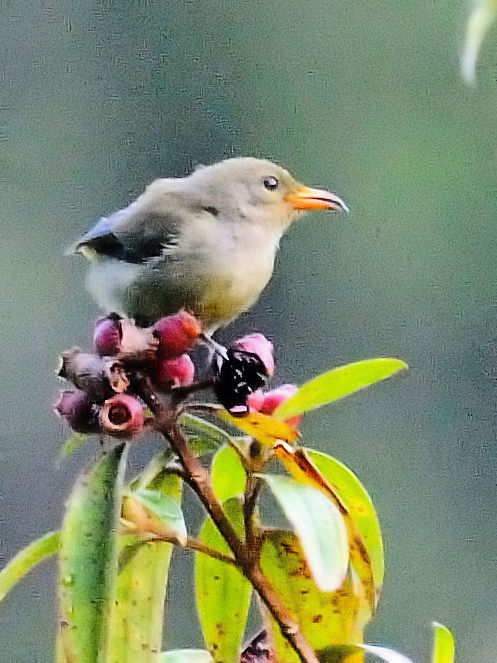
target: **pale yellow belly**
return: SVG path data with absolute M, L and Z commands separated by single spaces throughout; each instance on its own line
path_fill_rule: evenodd
M 237 269 L 231 269 L 213 274 L 209 284 L 204 286 L 204 292 L 195 305 L 196 311 L 199 316 L 204 322 L 207 328 L 214 328 L 225 325 L 253 306 L 270 279 L 272 274 L 274 261 L 274 257 L 269 261 L 260 262 L 251 266 L 248 261 L 244 264 L 237 261 Z

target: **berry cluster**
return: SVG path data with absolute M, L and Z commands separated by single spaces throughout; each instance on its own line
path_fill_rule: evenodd
M 112 314 L 97 321 L 93 339 L 94 353 L 86 353 L 76 347 L 63 353 L 58 375 L 73 384 L 76 389 L 61 391 L 54 410 L 78 433 L 103 433 L 119 437 L 131 437 L 141 432 L 147 423 L 145 405 L 135 389 L 138 375 L 146 377 L 156 391 L 173 393 L 175 389 L 188 387 L 194 384 L 195 366 L 188 353 L 202 337 L 209 345 L 209 340 L 203 337 L 200 322 L 185 310 L 163 318 L 148 328 L 138 327 L 131 321 Z M 234 341 L 227 349 L 210 341 L 215 350 L 208 382 L 220 403 L 234 416 L 242 416 L 251 412 L 272 413 L 280 403 L 292 396 L 296 390 L 295 385 L 284 385 L 272 391 L 263 392 L 262 388 L 275 371 L 273 344 L 261 334 L 255 332 Z M 300 418 L 294 418 L 289 424 L 296 425 Z
M 145 404 L 133 391 L 133 380 L 137 370 L 147 374 L 157 391 L 167 391 L 180 386 L 188 386 L 193 382 L 195 370 L 193 362 L 187 353 L 192 350 L 201 333 L 201 326 L 197 319 L 185 311 L 160 319 L 152 328 L 139 328 L 130 321 L 113 314 L 96 322 L 93 341 L 95 353 L 84 353 L 77 347 L 63 353 L 58 376 L 73 383 L 77 390 L 62 390 L 54 410 L 67 421 L 74 431 L 84 433 L 101 432 L 120 437 L 128 437 L 138 434 L 145 427 Z

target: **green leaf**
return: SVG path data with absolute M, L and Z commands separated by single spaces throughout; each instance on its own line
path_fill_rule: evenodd
M 126 445 L 120 444 L 103 456 L 87 471 L 81 475 L 75 485 L 68 501 L 60 539 L 60 600 L 61 628 L 60 635 L 66 659 L 80 663 L 100 663 L 105 661 L 108 642 L 108 629 L 117 573 L 118 531 L 123 479 L 126 461 Z
M 474 6 L 467 23 L 463 51 L 461 59 L 461 74 L 464 80 L 469 84 L 474 84 L 476 79 L 476 71 L 478 56 L 483 43 L 486 36 L 497 16 L 497 0 L 479 0 Z
M 206 446 L 204 453 L 208 451 L 216 451 L 220 446 L 231 443 L 231 438 L 229 434 L 221 428 L 206 420 L 188 413 L 183 413 L 179 419 L 180 424 L 197 433 Z
M 111 640 L 109 654 L 109 663 L 155 663 L 162 645 L 164 622 L 164 604 L 173 545 L 169 543 L 160 541 L 141 543 L 128 547 L 124 540 L 121 547 L 120 566 L 114 604 L 111 617 Z M 156 476 L 151 478 L 149 485 L 154 493 L 158 493 L 173 501 L 178 509 L 181 499 L 182 483 L 179 477 L 159 470 Z
M 273 417 L 283 421 L 337 400 L 382 380 L 407 367 L 406 363 L 398 359 L 378 358 L 358 362 L 339 367 L 320 375 L 304 384 L 295 395 L 280 405 L 273 413 Z
M 244 492 L 246 480 L 246 474 L 236 450 L 228 446 L 221 449 L 215 454 L 212 464 L 212 481 L 215 492 L 219 500 L 223 502 L 235 496 Z
M 333 592 L 323 592 L 318 590 L 311 576 L 299 539 L 292 532 L 277 530 L 273 530 L 266 533 L 261 556 L 261 565 L 264 572 L 290 612 L 295 616 L 305 637 L 314 649 L 321 649 L 332 643 L 362 643 L 364 627 L 370 617 L 360 609 L 360 598 L 356 593 L 352 577 L 348 575 L 341 587 Z M 278 626 L 272 618 L 268 618 L 278 660 L 284 663 L 299 660 L 286 640 L 282 635 Z
M 164 472 L 168 464 L 174 457 L 173 451 L 169 448 L 154 456 L 140 473 L 131 480 L 128 486 L 129 490 L 136 491 L 149 488 L 151 482 L 160 474 Z
M 364 540 L 370 557 L 375 585 L 377 593 L 381 590 L 384 577 L 384 555 L 383 544 L 379 522 L 372 500 L 364 487 L 355 474 L 348 468 L 340 462 L 327 454 L 307 448 L 305 450 L 313 462 L 324 477 L 336 491 L 344 503 L 352 519 L 356 524 Z
M 182 511 L 180 506 L 176 500 L 168 495 L 155 490 L 147 490 L 144 489 L 132 492 L 131 497 L 139 501 L 145 508 L 156 516 L 167 531 L 169 535 L 176 538 L 181 545 L 186 545 L 187 537 L 187 532 Z
M 200 553 L 196 553 L 196 593 L 197 605 L 205 641 L 215 661 L 221 663 L 239 663 L 239 652 L 247 619 L 251 592 L 250 584 L 238 569 L 233 566 Z M 230 550 L 212 521 L 207 518 L 200 532 L 200 538 L 203 543 L 228 555 Z M 243 534 L 243 517 L 240 499 L 234 498 L 224 503 L 223 508 L 238 533 Z
M 79 433 L 74 433 L 66 439 L 62 446 L 57 455 L 57 462 L 59 465 L 70 455 L 77 449 L 85 443 L 87 442 L 89 436 L 85 434 Z
M 347 533 L 343 519 L 335 504 L 320 491 L 311 486 L 302 484 L 287 476 L 279 475 L 261 474 L 263 478 L 276 498 L 299 538 L 308 564 L 317 587 L 323 591 L 333 591 L 342 585 L 346 575 L 349 561 Z
M 214 663 L 211 655 L 207 650 L 193 649 L 179 649 L 181 650 L 176 650 L 164 652 L 161 654 L 160 663 Z
M 49 532 L 31 543 L 15 555 L 13 559 L 0 571 L 0 601 L 2 601 L 13 586 L 38 564 L 51 555 L 57 552 L 59 544 L 60 536 L 59 532 Z
M 432 626 L 434 630 L 434 638 L 432 656 L 432 663 L 453 663 L 455 656 L 455 644 L 453 636 L 450 630 L 443 625 L 437 622 L 433 622 Z
M 355 645 L 331 646 L 317 653 L 320 663 L 338 663 L 342 661 L 349 663 L 351 660 L 349 657 L 354 654 L 371 653 L 386 663 L 413 663 L 410 659 L 399 653 L 386 647 L 364 644 L 359 644 Z

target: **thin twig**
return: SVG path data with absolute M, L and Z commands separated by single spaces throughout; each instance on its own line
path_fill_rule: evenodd
M 196 539 L 188 537 L 187 541 L 184 545 L 180 544 L 174 537 L 160 536 L 154 534 L 151 538 L 145 539 L 148 541 L 164 541 L 175 544 L 181 547 L 205 554 L 213 558 L 234 566 L 239 567 L 239 564 L 235 558 L 220 552 L 204 544 L 200 541 Z
M 192 550 L 196 552 L 200 552 L 220 561 L 234 566 L 239 567 L 239 564 L 235 558 L 220 552 L 208 546 L 199 540 L 189 536 L 185 542 L 179 542 L 177 537 L 158 533 L 160 532 L 145 532 L 133 523 L 121 518 L 121 525 L 125 534 L 132 535 L 138 535 L 139 539 L 134 545 L 138 547 L 146 543 L 152 542 L 164 542 L 172 544 L 182 548 Z

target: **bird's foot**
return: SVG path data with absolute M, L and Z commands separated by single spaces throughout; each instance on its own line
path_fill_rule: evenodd
M 212 354 L 216 354 L 220 356 L 224 359 L 227 359 L 227 348 L 213 339 L 212 337 L 204 333 L 202 333 L 199 338 L 204 345 L 209 348 Z

